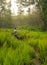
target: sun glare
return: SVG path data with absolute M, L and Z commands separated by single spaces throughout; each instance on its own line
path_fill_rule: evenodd
M 17 5 L 16 0 L 11 0 L 11 10 L 12 14 L 16 15 L 15 14 L 17 15 L 18 8 Z
M 6 0 L 7 4 L 10 0 Z
M 11 11 L 12 15 L 17 15 L 18 13 L 18 7 L 16 1 L 17 0 L 11 0 Z M 28 7 L 24 7 L 23 9 L 24 11 L 24 15 L 28 14 L 27 13 Z M 32 12 L 32 10 L 34 6 L 35 5 L 32 5 L 30 6 L 31 10 Z M 8 3 L 10 0 L 7 0 Z

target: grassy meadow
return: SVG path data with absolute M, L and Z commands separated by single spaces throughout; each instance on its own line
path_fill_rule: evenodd
M 47 32 L 34 31 L 30 30 L 21 30 L 23 29 L 19 30 L 18 28 L 17 32 L 18 30 L 18 36 L 22 38 L 23 39 L 18 39 L 14 36 L 13 31 L 13 29 L 0 29 L 0 65 L 47 65 Z

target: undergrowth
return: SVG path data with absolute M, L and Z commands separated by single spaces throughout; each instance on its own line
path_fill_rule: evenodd
M 24 38 L 22 39 L 17 39 L 13 34 L 12 35 L 13 31 L 12 29 L 0 29 L 0 65 L 47 65 L 47 32 L 41 32 L 37 31 L 39 32 L 34 31 L 24 30 L 18 30 L 18 36 Z

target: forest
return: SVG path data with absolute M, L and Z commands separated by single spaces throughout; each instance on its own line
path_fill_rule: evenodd
M 0 65 L 47 65 L 47 0 L 4 0 L 0 0 Z M 14 3 L 12 2 L 14 1 Z M 17 9 L 16 7 L 17 5 Z M 32 6 L 32 10 L 31 8 Z

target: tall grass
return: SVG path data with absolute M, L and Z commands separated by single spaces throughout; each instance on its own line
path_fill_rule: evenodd
M 0 29 L 0 65 L 36 65 L 36 63 L 39 62 L 37 65 L 47 65 L 47 32 L 38 32 L 40 31 L 36 32 L 37 31 L 33 32 L 35 31 L 23 30 L 18 30 L 18 36 L 24 38 L 22 39 L 18 39 L 11 33 L 13 33 L 13 29 Z

